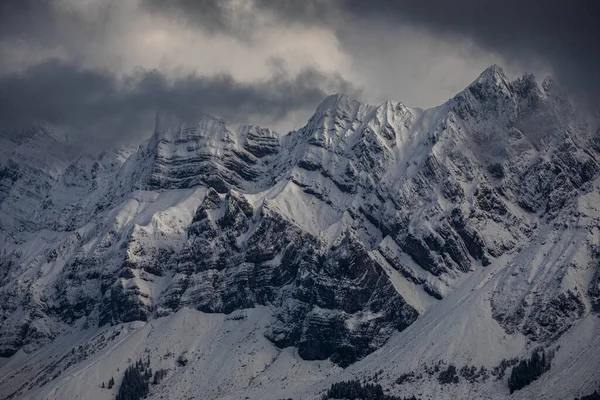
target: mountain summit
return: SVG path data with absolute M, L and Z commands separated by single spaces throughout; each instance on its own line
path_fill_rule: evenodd
M 56 150 L 51 157 L 37 158 L 49 135 L 1 136 L 0 153 L 0 394 L 7 398 L 114 398 L 116 389 L 103 384 L 113 378 L 118 388 L 128 367 L 148 364 L 159 376 L 150 387 L 150 398 L 272 399 L 283 398 L 319 399 L 332 383 L 354 379 L 379 383 L 392 394 L 422 398 L 487 398 L 568 399 L 592 392 L 600 386 L 600 248 L 600 138 L 547 81 L 540 84 L 530 74 L 510 82 L 500 67 L 493 66 L 446 103 L 426 111 L 390 101 L 375 107 L 339 94 L 326 97 L 304 127 L 285 135 L 257 126 L 239 126 L 208 116 L 192 122 L 159 114 L 154 135 L 134 151 L 114 150 L 95 155 Z M 539 366 L 524 382 L 519 370 Z

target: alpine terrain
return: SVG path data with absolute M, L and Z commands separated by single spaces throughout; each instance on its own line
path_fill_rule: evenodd
M 152 137 L 137 146 L 95 152 L 86 151 L 46 123 L 0 134 L 0 399 L 210 399 L 290 399 L 355 398 L 345 392 L 370 391 L 369 399 L 576 399 L 600 389 L 600 129 L 597 121 L 581 115 L 550 78 L 539 83 L 532 74 L 510 81 L 499 66 L 492 66 L 447 103 L 425 111 L 392 101 L 374 107 L 340 94 L 326 97 L 303 128 L 284 134 L 256 126 L 236 126 L 209 115 L 190 121 L 159 112 Z

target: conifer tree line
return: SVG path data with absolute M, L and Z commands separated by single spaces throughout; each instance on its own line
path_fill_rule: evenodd
M 131 365 L 126 369 L 115 400 L 137 400 L 146 398 L 149 393 L 149 384 L 157 385 L 167 376 L 168 370 L 164 369 L 158 369 L 153 374 L 150 365 L 150 356 L 144 362 L 141 358 Z M 104 380 L 99 387 L 104 388 L 112 389 L 115 384 L 114 377 L 111 377 L 106 386 Z
M 575 400 L 600 400 L 600 391 L 598 390 L 596 390 L 591 394 L 583 396 L 580 398 L 575 398 Z
M 122 382 L 116 397 L 116 400 L 137 400 L 146 398 L 149 392 L 149 382 L 152 375 L 152 371 L 150 367 L 150 358 L 148 357 L 147 361 L 138 360 L 134 365 L 130 365 L 125 371 Z
M 167 370 L 165 369 L 158 369 L 154 374 L 152 384 L 155 385 L 159 384 L 162 380 L 167 374 Z
M 323 397 L 323 400 L 331 399 L 364 400 L 418 400 L 413 396 L 407 398 L 403 398 L 396 396 L 388 395 L 384 394 L 382 386 L 378 384 L 369 383 L 361 384 L 359 380 L 352 380 L 334 383 Z
M 438 376 L 438 380 L 440 384 L 458 383 L 459 382 L 459 378 L 457 374 L 457 370 L 455 366 L 453 364 L 449 364 L 451 365 L 448 365 L 447 369 L 442 371 Z
M 521 389 L 537 379 L 545 372 L 549 370 L 551 366 L 550 361 L 550 357 L 547 357 L 545 351 L 542 349 L 536 349 L 529 359 L 522 360 L 514 367 L 508 380 L 508 384 L 511 394 L 515 391 Z

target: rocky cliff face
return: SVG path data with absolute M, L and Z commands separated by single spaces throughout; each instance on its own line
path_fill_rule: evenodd
M 79 154 L 42 127 L 28 135 L 4 135 L 0 171 L 0 357 L 10 357 L 20 349 L 32 352 L 64 333 L 91 326 L 153 320 L 189 307 L 208 313 L 227 313 L 263 305 L 272 311 L 272 319 L 262 334 L 278 347 L 294 346 L 304 360 L 328 359 L 344 367 L 366 356 L 454 291 L 472 272 L 496 263 L 506 264 L 507 278 L 498 284 L 489 301 L 496 322 L 509 334 L 519 332 L 539 344 L 554 342 L 587 313 L 598 313 L 598 240 L 600 213 L 597 208 L 600 140 L 596 130 L 579 117 L 549 80 L 539 83 L 530 75 L 511 81 L 495 65 L 447 103 L 429 110 L 414 109 L 393 101 L 374 107 L 338 94 L 325 99 L 305 127 L 284 135 L 256 126 L 235 127 L 209 116 L 189 124 L 170 116 L 158 117 L 155 134 L 135 150 L 117 150 L 96 155 Z M 53 149 L 43 159 L 41 147 Z

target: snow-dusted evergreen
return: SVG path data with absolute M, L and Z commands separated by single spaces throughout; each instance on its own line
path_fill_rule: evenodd
M 257 126 L 234 126 L 210 116 L 185 122 L 172 115 L 158 115 L 154 135 L 136 149 L 121 148 L 96 154 L 85 152 L 45 125 L 36 125 L 27 131 L 0 135 L 0 361 L 0 396 L 11 398 L 115 398 L 126 368 L 150 356 L 150 369 L 163 371 L 160 380 L 150 386 L 150 398 L 279 399 L 318 399 L 336 382 L 360 379 L 379 384 L 392 395 L 422 398 L 504 398 L 510 395 L 508 380 L 515 365 L 544 349 L 551 367 L 511 395 L 515 398 L 566 399 L 591 393 L 600 386 L 600 129 L 579 115 L 549 79 L 539 84 L 530 74 L 511 82 L 499 67 L 493 65 L 463 91 L 439 107 L 423 111 L 394 101 L 372 107 L 340 94 L 327 97 L 302 129 L 283 135 Z M 114 376 L 114 388 L 101 387 Z

